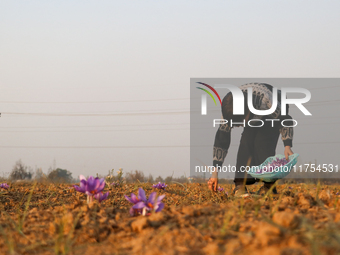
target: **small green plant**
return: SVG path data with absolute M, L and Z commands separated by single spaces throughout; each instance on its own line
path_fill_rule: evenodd
M 119 169 L 116 176 L 114 174 L 114 169 L 110 170 L 108 175 L 105 177 L 105 181 L 108 186 L 120 186 L 124 183 L 123 172 L 123 168 L 119 168 Z

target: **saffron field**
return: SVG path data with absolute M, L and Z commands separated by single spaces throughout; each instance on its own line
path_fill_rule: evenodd
M 198 183 L 158 185 L 143 183 L 105 185 L 99 197 L 103 199 L 88 199 L 86 192 L 77 191 L 81 185 L 76 188 L 70 184 L 57 184 L 28 182 L 16 183 L 7 182 L 9 187 L 0 188 L 0 254 L 71 254 L 80 255 L 93 254 L 97 255 L 106 254 L 277 254 L 340 254 L 340 185 L 306 184 L 281 184 L 277 187 L 279 195 L 275 196 L 270 193 L 263 196 L 251 196 L 247 198 L 235 198 L 232 194 L 233 184 L 221 184 L 218 192 L 209 191 L 207 185 Z M 251 192 L 258 190 L 260 185 L 248 186 Z M 145 201 L 138 196 L 141 189 L 145 192 Z M 161 200 L 156 205 L 157 197 Z M 131 207 L 139 203 L 134 209 Z M 137 194 L 135 198 L 131 193 Z

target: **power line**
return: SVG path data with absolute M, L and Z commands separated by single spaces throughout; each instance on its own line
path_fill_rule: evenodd
M 310 106 L 314 105 L 317 104 L 315 105 L 320 104 L 326 104 L 330 103 L 339 102 L 340 100 L 328 100 L 324 101 L 319 101 L 313 102 L 307 105 Z
M 152 146 L 0 146 L 0 148 L 20 148 L 43 149 L 112 149 L 117 148 L 121 149 L 128 148 L 172 148 L 191 147 L 188 145 L 166 145 L 154 146 L 150 145 Z
M 160 126 L 179 125 L 189 125 L 190 123 L 188 122 L 186 123 L 168 123 L 156 124 L 158 123 L 152 124 L 139 124 L 119 125 L 104 125 L 98 126 L 100 125 L 81 126 L 32 126 L 8 127 L 0 127 L 0 129 L 3 128 L 43 128 L 87 128 L 100 127 L 98 128 L 107 127 L 129 127 L 134 126 L 134 125 L 139 127 L 144 126 Z
M 39 128 L 43 129 L 48 128 L 56 129 L 63 128 L 96 128 L 117 127 L 130 127 L 135 126 L 142 127 L 153 126 L 151 127 L 158 126 L 163 126 L 184 125 L 195 125 L 206 124 L 204 123 L 193 123 L 187 122 L 185 123 L 163 123 L 157 124 L 159 123 L 147 124 L 137 124 L 115 125 L 94 125 L 78 126 L 80 125 L 74 126 L 18 126 L 0 127 L 0 131 L 4 129 L 34 129 Z M 302 120 L 313 120 L 317 119 L 340 118 L 340 116 L 325 116 L 319 117 L 307 116 L 305 117 L 300 117 L 298 120 L 302 118 Z M 337 124 L 340 122 L 336 122 L 332 123 L 307 123 L 297 124 L 300 125 L 317 125 L 315 124 L 324 125 L 333 124 Z M 118 130 L 111 130 L 114 131 L 120 131 Z M 102 131 L 99 128 L 98 131 Z M 125 130 L 128 131 L 130 130 Z
M 30 101 L 0 101 L 0 103 L 11 104 L 92 104 L 113 103 L 126 103 L 147 102 L 156 102 L 161 101 L 159 102 L 168 101 L 177 101 L 195 99 L 199 99 L 197 98 L 174 98 L 170 99 L 160 99 L 140 100 L 126 100 L 106 101 L 77 101 L 79 102 L 73 101 L 68 101 L 64 102 L 52 101 L 51 102 L 41 101 L 34 102 Z M 310 88 L 310 90 L 317 89 L 338 88 L 340 88 L 340 86 L 334 86 L 332 87 L 331 87 Z M 325 101 L 313 102 L 312 104 L 316 103 L 331 102 L 335 102 L 340 101 L 340 100 L 334 100 L 332 101 Z
M 16 112 L 3 112 L 0 114 L 5 115 L 17 115 L 38 116 L 69 116 L 73 117 L 102 116 L 125 116 L 130 115 L 128 116 L 139 115 L 137 116 L 144 115 L 158 115 L 179 114 L 187 114 L 191 112 L 187 110 L 183 110 L 185 111 L 169 111 L 149 112 L 127 112 L 107 113 L 38 113 L 30 112 L 32 113 Z
M 340 88 L 340 86 L 330 86 L 328 87 L 322 87 L 310 88 L 307 90 L 314 90 L 323 89 L 336 88 Z
M 171 99 L 161 99 L 141 100 L 132 100 L 112 101 L 92 101 L 74 102 L 76 101 L 60 102 L 55 101 L 47 102 L 42 102 L 36 101 L 38 102 L 26 101 L 0 101 L 0 103 L 20 104 L 92 104 L 111 103 L 127 103 L 146 102 L 153 102 L 162 101 L 160 102 L 167 101 L 178 101 L 183 100 L 198 99 L 200 98 L 175 98 Z M 328 100 L 326 101 L 319 101 L 313 102 L 309 105 L 317 103 L 332 102 L 336 102 L 340 101 L 340 100 Z
M 55 90 L 104 90 L 111 89 L 113 88 L 109 86 L 103 87 L 73 87 L 61 88 L 59 84 L 57 89 L 55 86 L 54 88 L 48 87 L 40 87 L 30 88 L 26 87 L 16 88 L 2 88 L 2 90 L 13 91 L 33 90 L 50 90 L 48 91 Z M 324 87 L 306 88 L 310 90 L 317 89 L 323 89 L 336 88 L 340 88 L 340 86 L 327 86 L 329 87 Z M 124 86 L 128 89 L 139 88 L 142 87 L 139 85 L 137 86 Z M 148 85 L 148 88 L 160 88 L 160 86 L 158 85 Z M 173 84 L 168 84 L 169 86 L 173 86 Z M 317 79 L 323 79 L 321 78 L 314 78 Z
M 308 116 L 304 116 L 299 118 L 303 120 L 309 119 L 307 120 L 322 119 L 332 118 L 336 119 L 340 118 L 340 116 L 326 116 L 318 117 Z
M 104 132 L 134 132 L 155 131 L 169 131 L 186 130 L 188 131 L 202 129 L 212 129 L 212 127 L 203 127 L 201 128 L 179 128 L 151 129 L 118 129 L 104 130 L 100 129 L 92 130 L 1 130 L 0 128 L 0 133 L 57 133 L 84 132 L 95 132 L 99 133 Z M 308 126 L 321 125 L 326 126 L 324 125 L 340 124 L 340 122 L 335 122 L 331 123 L 301 123 L 303 124 L 298 123 L 297 127 L 302 126 Z
M 184 123 L 166 123 L 156 124 L 158 123 L 150 124 L 140 124 L 114 125 L 101 125 L 79 126 L 18 126 L 0 127 L 0 132 L 5 131 L 9 131 L 3 129 L 43 129 L 50 128 L 54 129 L 65 128 L 97 128 L 118 127 L 134 127 L 136 126 L 141 127 L 145 127 L 152 126 L 150 127 L 159 126 L 167 126 L 188 125 L 196 125 L 207 124 L 205 123 L 192 123 L 188 122 Z M 340 122 L 324 123 L 303 123 L 301 124 L 298 120 L 298 126 L 303 125 L 320 125 L 339 124 Z M 328 117 L 314 117 L 313 118 L 308 120 L 331 118 L 340 118 L 340 116 L 332 116 Z M 82 130 L 85 131 L 121 131 L 119 130 L 114 130 L 116 129 L 108 130 L 103 130 L 99 129 L 97 130 Z M 181 130 L 180 128 L 178 129 L 162 129 L 165 130 Z M 134 131 L 130 129 L 129 129 L 125 129 L 125 131 Z M 38 130 L 37 130 L 36 132 L 42 132 Z M 160 130 L 158 129 L 151 129 L 154 130 Z M 74 130 L 68 130 L 71 131 L 76 131 Z M 144 130 L 142 129 L 137 129 L 140 130 Z M 55 131 L 57 130 L 53 130 L 51 131 Z M 306 118 L 303 119 L 307 119 L 307 116 Z M 68 131 L 67 129 L 66 132 Z
M 27 104 L 91 104 L 110 103 L 128 103 L 145 102 L 162 101 L 160 102 L 167 101 L 173 101 L 186 100 L 190 100 L 190 98 L 175 98 L 171 99 L 161 99 L 141 100 L 131 100 L 111 101 L 93 101 L 73 102 L 72 101 L 66 102 L 58 102 L 54 101 L 48 102 L 42 102 L 23 101 L 0 101 L 0 103 Z
M 114 116 L 135 115 L 142 115 L 173 114 L 181 114 L 193 112 L 193 111 L 184 110 L 182 111 L 173 111 L 151 112 L 128 112 L 106 113 L 38 113 L 30 112 L 32 113 L 16 112 L 3 112 L 0 114 L 15 115 L 20 115 L 41 116 Z M 333 103 L 339 102 L 340 100 L 333 100 L 331 101 L 321 101 L 310 104 L 307 106 L 324 106 L 328 104 L 328 103 L 332 104 Z M 220 111 L 220 109 L 213 109 L 215 110 L 210 110 L 213 112 Z M 319 103 L 323 103 L 321 105 L 317 104 Z M 199 111 L 194 111 L 197 112 Z
M 340 141 L 333 141 L 335 142 L 331 141 L 329 142 L 309 142 L 295 143 L 293 144 L 339 144 L 340 142 Z
M 197 147 L 211 147 L 214 145 L 209 145 L 160 145 L 140 146 L 88 146 L 5 146 L 1 145 L 0 148 L 9 148 L 7 149 L 14 148 L 18 148 L 28 149 L 26 148 L 35 149 L 128 149 L 149 148 L 176 148 Z M 336 141 L 332 142 L 315 142 L 297 143 L 293 143 L 296 144 L 339 144 L 340 142 L 340 141 Z M 234 144 L 230 146 L 239 146 L 235 144 Z
M 301 125 L 307 125 L 311 126 L 316 125 L 327 125 L 336 124 L 340 124 L 340 122 L 336 122 L 332 123 L 306 123 L 298 124 L 297 127 Z
M 129 129 L 111 130 L 50 130 L 52 131 L 46 130 L 19 130 L 21 131 L 13 130 L 6 130 L 4 131 L 0 130 L 0 133 L 38 133 L 47 132 L 51 133 L 70 132 L 99 132 L 97 133 L 104 132 L 117 132 L 124 131 L 128 132 L 133 131 L 131 132 L 138 131 L 160 131 L 179 130 L 186 130 L 190 131 L 190 129 L 186 128 L 180 128 L 176 129 Z
M 30 91 L 38 90 L 46 90 L 50 91 L 54 90 L 58 91 L 71 90 L 82 90 L 80 91 L 89 90 L 107 90 L 112 89 L 112 86 L 97 87 L 71 87 L 63 88 L 61 84 L 57 84 L 58 87 L 54 87 L 52 88 L 47 86 L 41 87 L 34 87 L 28 88 L 25 84 L 25 87 L 16 88 L 10 87 L 12 88 L 3 88 L 0 90 L 14 91 L 32 90 Z M 173 87 L 171 88 L 179 89 L 183 88 L 183 85 L 176 86 L 175 87 L 173 83 L 163 83 L 162 86 L 166 86 L 167 85 Z M 143 87 L 141 85 L 137 85 L 129 86 L 125 84 L 123 88 L 130 89 L 139 88 Z M 155 85 L 151 85 L 149 84 L 148 83 L 147 88 L 162 88 L 159 84 Z

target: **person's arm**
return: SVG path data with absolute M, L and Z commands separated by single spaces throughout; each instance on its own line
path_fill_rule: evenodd
M 292 143 L 293 139 L 293 127 L 286 127 L 282 126 L 280 129 L 281 137 L 285 148 L 284 153 L 287 160 L 290 155 L 294 154 L 292 150 L 291 151 L 291 147 L 293 147 Z M 286 116 L 281 116 L 280 121 L 280 122 L 283 120 L 288 120 L 293 118 L 289 115 Z M 287 126 L 291 126 L 294 124 L 293 121 L 286 121 L 283 123 Z
M 227 125 L 229 124 L 221 124 L 218 129 L 216 133 L 215 138 L 213 150 L 213 166 L 215 167 L 213 171 L 212 170 L 212 175 L 210 179 L 208 184 L 210 189 L 214 191 L 217 191 L 218 179 L 218 173 L 216 167 L 218 166 L 222 167 L 223 163 L 228 151 L 230 145 L 231 137 L 230 132 L 231 134 L 231 128 Z
M 230 145 L 231 139 L 231 128 L 227 125 L 229 124 L 221 124 L 219 128 L 216 133 L 215 138 L 213 150 L 213 166 L 218 166 L 222 167 L 223 163 L 228 151 Z

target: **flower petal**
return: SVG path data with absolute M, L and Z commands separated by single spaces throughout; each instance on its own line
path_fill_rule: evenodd
M 95 196 L 94 194 L 94 198 L 98 200 L 100 202 L 101 202 L 106 199 L 107 199 L 109 192 L 106 192 L 104 195 L 101 191 L 99 194 L 98 192 Z
M 146 202 L 147 198 L 146 200 L 145 191 L 141 188 L 139 188 L 138 199 L 143 201 Z
M 141 209 L 145 207 L 146 207 L 145 203 L 141 201 L 142 202 L 139 202 L 132 207 L 135 209 Z
M 86 191 L 90 192 L 95 190 L 96 186 L 96 182 L 94 178 L 91 176 L 90 176 L 87 181 L 87 186 Z
M 160 212 L 164 207 L 164 203 L 161 203 L 160 201 L 160 203 L 156 205 L 155 210 L 155 212 Z
M 135 215 L 135 210 L 132 206 L 129 211 L 130 215 L 133 216 Z
M 107 198 L 109 194 L 109 192 L 105 192 L 107 193 L 104 193 L 102 197 L 102 201 L 107 199 Z
M 134 193 L 131 193 L 131 197 L 132 203 L 136 204 L 136 203 L 140 201 Z
M 103 190 L 105 186 L 105 182 L 99 183 L 98 181 L 99 185 L 96 189 L 96 192 L 100 192 L 103 191 Z
M 132 199 L 126 195 L 124 195 L 126 200 L 127 200 L 132 203 L 134 203 Z
M 154 204 L 157 193 L 156 192 L 152 192 L 149 197 L 147 201 L 149 203 Z
M 165 196 L 166 195 L 162 195 L 158 197 L 156 201 L 156 203 L 163 201 L 162 200 Z
M 80 175 L 79 177 L 80 181 L 83 180 L 87 181 L 86 180 L 86 179 L 84 175 Z
M 94 198 L 98 200 L 100 203 L 101 194 L 103 193 L 98 193 L 94 195 Z
M 84 188 L 80 187 L 76 185 L 73 185 L 73 186 L 78 192 L 85 193 L 85 192 Z
M 100 184 L 105 183 L 105 179 L 104 178 L 100 178 L 99 181 Z
M 101 183 L 99 178 L 97 176 L 94 180 L 95 186 L 94 190 L 97 190 Z
M 87 184 L 87 181 L 85 180 L 81 180 L 80 183 L 80 188 L 84 190 L 84 192 L 85 192 Z

